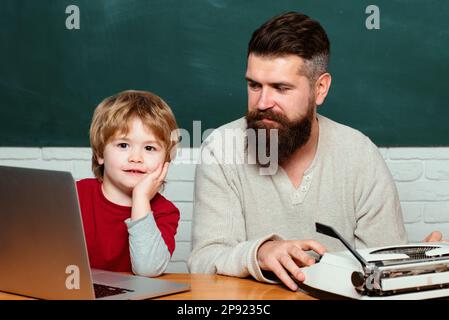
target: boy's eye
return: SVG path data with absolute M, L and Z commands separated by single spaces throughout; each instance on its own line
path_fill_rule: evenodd
M 147 146 L 146 145 L 145 150 L 150 151 L 152 151 L 156 149 L 152 146 Z
M 126 143 L 119 143 L 117 146 L 120 148 L 127 148 L 128 146 L 128 144 Z

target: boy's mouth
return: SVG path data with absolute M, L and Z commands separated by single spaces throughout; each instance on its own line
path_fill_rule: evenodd
M 127 173 L 136 174 L 145 174 L 146 172 L 141 170 L 131 169 L 129 170 L 123 170 Z

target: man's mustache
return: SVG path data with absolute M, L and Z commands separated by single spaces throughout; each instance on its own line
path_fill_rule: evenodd
M 270 110 L 266 111 L 261 111 L 255 110 L 257 111 L 252 111 L 248 113 L 247 119 L 249 120 L 256 121 L 260 121 L 265 119 L 268 120 L 275 121 L 282 124 L 285 124 L 289 121 L 286 121 L 285 117 L 274 112 Z

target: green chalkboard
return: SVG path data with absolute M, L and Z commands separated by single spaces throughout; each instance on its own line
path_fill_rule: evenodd
M 105 97 L 126 89 L 150 90 L 161 96 L 173 109 L 180 126 L 192 132 L 192 122 L 201 120 L 201 130 L 214 128 L 243 115 L 246 109 L 246 87 L 244 79 L 246 64 L 246 47 L 253 30 L 274 15 L 288 11 L 301 11 L 320 21 L 327 31 L 331 41 L 332 51 L 330 70 L 333 76 L 331 91 L 326 102 L 318 111 L 335 120 L 361 130 L 380 146 L 449 146 L 449 83 L 449 1 L 419 0 L 378 0 L 374 2 L 380 10 L 380 29 L 368 29 L 365 23 L 370 14 L 364 12 L 372 1 L 300 0 L 287 1 L 261 0 L 94 0 L 2 0 L 0 6 L 0 146 L 88 146 L 88 129 L 93 109 Z M 76 5 L 80 11 L 80 29 L 66 29 L 66 7 Z

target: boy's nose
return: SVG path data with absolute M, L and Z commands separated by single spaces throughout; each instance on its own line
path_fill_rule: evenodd
M 143 160 L 142 156 L 140 152 L 133 151 L 129 156 L 129 162 L 143 162 Z

